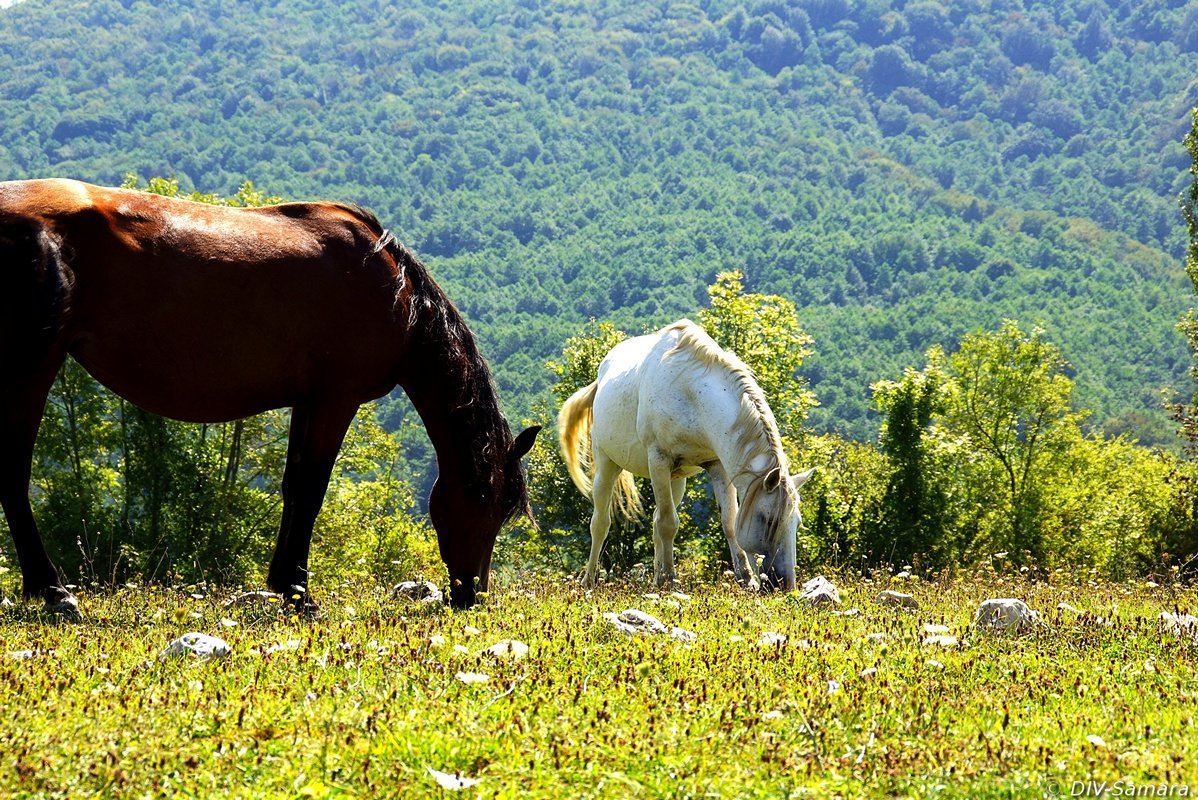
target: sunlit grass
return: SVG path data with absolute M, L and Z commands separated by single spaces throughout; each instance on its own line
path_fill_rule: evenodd
M 731 586 L 686 585 L 677 594 L 640 584 L 608 586 L 589 593 L 560 578 L 497 586 L 480 609 L 466 612 L 391 598 L 380 588 L 349 585 L 321 596 L 323 616 L 314 623 L 279 614 L 272 606 L 223 607 L 230 594 L 189 589 L 134 589 L 80 597 L 86 621 L 62 624 L 20 604 L 0 614 L 1 796 L 246 796 L 689 797 L 1042 797 L 1053 780 L 1067 793 L 1073 781 L 1185 782 L 1198 792 L 1198 742 L 1193 735 L 1198 643 L 1158 630 L 1159 612 L 1198 607 L 1193 592 L 1138 585 L 1057 586 L 976 580 L 892 584 L 831 576 L 840 586 L 844 613 L 800 605 L 794 596 L 753 596 Z M 1040 612 L 1044 624 L 1024 636 L 982 635 L 970 626 L 982 599 L 1019 596 Z M 620 634 L 603 615 L 635 607 L 698 635 L 694 641 Z M 172 639 L 193 629 L 219 636 L 232 646 L 231 656 L 207 661 L 160 656 Z M 914 593 L 923 608 L 915 612 L 875 605 L 871 599 L 881 587 Z M 928 626 L 944 626 L 957 645 L 930 642 Z M 496 654 L 483 652 L 504 639 L 526 644 Z M 1089 613 L 1057 612 L 1061 601 Z

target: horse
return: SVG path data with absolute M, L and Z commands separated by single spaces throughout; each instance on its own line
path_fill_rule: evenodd
M 329 202 L 294 202 L 258 208 L 226 207 L 61 179 L 0 182 L 0 500 L 14 541 L 26 599 L 42 598 L 46 611 L 78 615 L 78 600 L 65 588 L 37 530 L 29 499 L 32 453 L 50 387 L 68 354 L 106 388 L 145 410 L 186 422 L 227 422 L 276 408 L 291 408 L 278 537 L 265 582 L 304 614 L 316 614 L 306 572 L 312 532 L 344 436 L 359 406 L 401 386 L 418 412 L 436 453 L 438 475 L 428 500 L 428 512 L 449 577 L 451 605 L 467 608 L 487 586 L 495 539 L 502 526 L 519 515 L 533 520 L 521 459 L 532 447 L 539 425 L 514 436 L 500 408 L 491 373 L 464 319 L 421 262 L 372 213 L 353 205 Z
M 773 412 L 747 366 L 732 353 L 720 348 L 701 327 L 685 318 L 651 334 L 627 339 L 614 346 L 600 363 L 597 380 L 569 396 L 558 414 L 559 445 L 575 487 L 592 500 L 591 549 L 583 584 L 596 585 L 600 555 L 615 509 L 628 518 L 641 514 L 641 501 L 632 476 L 649 477 L 655 501 L 653 524 L 655 581 L 662 586 L 674 579 L 673 543 L 678 527 L 677 506 L 683 498 L 687 479 L 704 469 L 712 481 L 737 580 L 754 591 L 765 585 L 794 590 L 797 528 L 800 522 L 798 489 L 810 478 L 814 468 L 791 477 Z M 763 556 L 760 574 L 749 556 Z

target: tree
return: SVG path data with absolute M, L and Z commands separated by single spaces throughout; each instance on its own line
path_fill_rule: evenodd
M 1192 122 L 1191 129 L 1184 139 L 1184 143 L 1191 159 L 1190 171 L 1191 183 L 1187 194 L 1183 195 L 1181 203 L 1182 213 L 1187 225 L 1189 241 L 1185 262 L 1186 270 L 1194 290 L 1198 293 L 1198 107 L 1191 112 Z M 1171 408 L 1191 456 L 1198 453 L 1198 392 L 1185 404 L 1174 404 Z M 1192 358 L 1190 369 L 1190 378 L 1198 382 L 1198 313 L 1191 307 L 1177 325 L 1186 337 Z
M 745 292 L 740 271 L 719 272 L 708 289 L 709 306 L 699 311 L 699 323 L 720 346 L 736 354 L 750 369 L 765 395 L 784 439 L 801 440 L 803 425 L 811 408 L 819 405 L 814 394 L 798 371 L 807 357 L 811 356 L 813 339 L 799 325 L 797 311 L 793 303 L 781 296 Z
M 945 371 L 945 357 L 940 347 L 934 347 L 927 353 L 927 364 L 921 372 L 908 367 L 899 381 L 880 381 L 872 387 L 875 405 L 885 415 L 881 429 L 880 443 L 891 470 L 878 514 L 867 525 L 866 544 L 871 560 L 895 563 L 918 561 L 925 567 L 943 567 L 959 554 L 948 540 L 949 526 L 946 487 L 941 475 L 940 459 L 928 436 L 935 417 L 944 411 L 951 391 L 951 380 Z
M 1066 450 L 1069 438 L 1085 415 L 1071 410 L 1072 381 L 1064 374 L 1067 366 L 1058 349 L 1046 339 L 1040 327 L 1025 334 L 1013 320 L 1005 320 L 996 332 L 979 331 L 967 335 L 949 361 L 955 379 L 954 391 L 948 396 L 943 426 L 946 436 L 962 436 L 977 460 L 973 465 L 998 476 L 980 496 L 997 505 L 999 523 L 988 539 L 997 548 L 1009 548 L 1018 553 L 1026 551 L 1035 562 L 1042 563 L 1045 551 L 1038 512 L 1052 461 Z

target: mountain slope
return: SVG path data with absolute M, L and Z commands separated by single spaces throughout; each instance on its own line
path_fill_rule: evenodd
M 822 404 L 812 423 L 863 438 L 874 436 L 868 385 L 920 362 L 922 350 L 1009 317 L 1044 325 L 1076 369 L 1079 400 L 1105 429 L 1166 442 L 1171 430 L 1158 406 L 1161 386 L 1182 386 L 1189 353 L 1172 327 L 1191 295 L 1180 265 L 1183 233 L 1175 203 L 1188 167 L 1179 142 L 1198 97 L 1198 13 L 1166 2 L 956 3 L 817 0 L 794 2 L 528 2 L 503 10 L 475 2 L 392 5 L 369 0 L 229 4 L 208 0 L 138 3 L 25 0 L 0 14 L 0 176 L 62 175 L 113 184 L 127 173 L 175 175 L 183 185 L 230 194 L 245 178 L 278 195 L 352 200 L 369 206 L 421 253 L 479 331 L 510 411 L 525 414 L 550 379 L 541 365 L 587 317 L 609 318 L 631 332 L 695 312 L 717 270 L 741 268 L 749 289 L 790 296 L 816 342 L 808 373 Z

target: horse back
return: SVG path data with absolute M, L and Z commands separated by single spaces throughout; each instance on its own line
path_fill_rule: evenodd
M 71 294 L 58 328 L 63 346 L 98 379 L 119 394 L 148 409 L 176 418 L 203 421 L 230 418 L 297 402 L 332 385 L 362 402 L 392 389 L 403 331 L 396 308 L 403 282 L 395 256 L 378 246 L 383 230 L 370 215 L 348 206 L 328 203 L 295 203 L 252 209 L 221 207 L 130 190 L 102 188 L 73 181 L 51 179 L 0 183 L 0 231 L 9 231 L 6 251 L 27 265 L 38 247 L 56 251 Z M 6 257 L 0 281 L 29 280 L 8 275 L 30 270 Z

